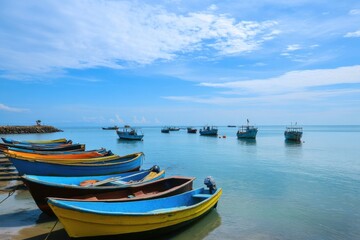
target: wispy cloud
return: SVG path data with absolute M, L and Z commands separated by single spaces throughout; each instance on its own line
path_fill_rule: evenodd
M 349 11 L 349 14 L 352 15 L 360 15 L 360 9 L 353 9 Z
M 350 32 L 344 35 L 346 36 L 343 37 L 360 37 L 360 30 L 354 32 Z
M 14 73 L 46 73 L 68 68 L 79 69 L 98 67 L 123 68 L 133 64 L 149 64 L 158 60 L 171 61 L 181 54 L 208 49 L 216 50 L 207 54 L 228 55 L 239 54 L 257 49 L 265 41 L 269 41 L 279 33 L 276 29 L 276 21 L 240 21 L 223 14 L 218 14 L 204 10 L 203 12 L 191 12 L 185 15 L 176 14 L 161 7 L 132 1 L 102 1 L 98 0 L 90 1 L 81 0 L 77 1 L 42 1 L 41 4 L 32 0 L 24 2 L 10 1 L 2 4 L 0 11 L 0 69 L 7 74 Z M 216 5 L 210 6 L 209 10 L 216 10 Z
M 277 77 L 266 79 L 258 79 L 242 81 L 237 81 L 221 83 L 200 83 L 199 85 L 205 87 L 209 87 L 228 90 L 219 92 L 217 96 L 197 97 L 199 96 L 167 96 L 163 97 L 170 100 L 177 101 L 212 104 L 226 104 L 245 103 L 250 104 L 262 102 L 281 102 L 286 100 L 290 101 L 295 100 L 305 100 L 303 101 L 318 99 L 318 100 L 331 97 L 349 94 L 358 94 L 360 89 L 356 87 L 349 89 L 337 86 L 343 86 L 347 84 L 360 84 L 360 65 L 355 66 L 343 67 L 332 69 L 320 69 L 314 70 L 292 71 Z
M 1 104 L 0 102 L 0 111 L 16 112 L 28 112 L 29 110 L 30 109 L 18 108 L 10 107 L 4 104 Z

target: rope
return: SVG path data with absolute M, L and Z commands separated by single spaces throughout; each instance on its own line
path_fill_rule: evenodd
M 50 235 L 54 229 L 57 224 L 59 220 L 57 220 L 51 230 L 47 235 L 45 239 L 43 240 L 47 240 Z
M 9 192 L 7 197 L 0 202 L 0 205 L 2 203 L 12 195 L 13 195 L 16 190 L 15 188 L 14 190 L 13 190 Z

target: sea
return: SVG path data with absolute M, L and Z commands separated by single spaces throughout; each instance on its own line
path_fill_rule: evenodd
M 285 126 L 258 126 L 257 140 L 239 140 L 236 136 L 237 128 L 224 126 L 219 128 L 219 137 L 208 137 L 197 134 L 188 134 L 186 130 L 173 131 L 168 134 L 161 133 L 161 127 L 141 127 L 144 137 L 143 141 L 129 141 L 119 140 L 114 130 L 104 130 L 100 127 L 62 127 L 63 132 L 44 134 L 1 135 L 20 140 L 66 138 L 86 145 L 86 149 L 97 149 L 103 147 L 117 154 L 122 155 L 138 152 L 145 152 L 145 159 L 142 168 L 147 169 L 155 165 L 166 170 L 166 176 L 180 175 L 196 177 L 194 188 L 203 187 L 204 178 L 211 175 L 215 180 L 217 188 L 222 188 L 223 193 L 215 209 L 195 223 L 187 227 L 157 239 L 190 240 L 215 239 L 274 240 L 302 240 L 306 239 L 329 240 L 360 239 L 360 126 L 303 126 L 304 132 L 301 143 L 287 143 L 284 138 Z M 0 239 L 69 239 L 60 222 L 42 213 L 37 207 L 26 189 L 18 189 L 10 197 L 8 192 L 0 192 Z M 1 189 L 17 182 L 0 182 Z

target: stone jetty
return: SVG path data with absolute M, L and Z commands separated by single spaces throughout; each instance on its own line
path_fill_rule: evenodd
M 61 132 L 63 131 L 52 126 L 40 125 L 34 125 L 32 126 L 0 126 L 0 134 L 20 134 L 39 133 L 46 133 Z

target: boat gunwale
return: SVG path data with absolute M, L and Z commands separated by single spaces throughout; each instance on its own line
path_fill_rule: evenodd
M 65 209 L 65 210 L 78 212 L 84 214 L 94 214 L 104 216 L 132 216 L 130 217 L 139 216 L 152 216 L 167 215 L 170 213 L 178 213 L 190 210 L 198 207 L 214 199 L 219 199 L 222 193 L 222 188 L 218 188 L 213 194 L 208 194 L 211 195 L 207 198 L 202 200 L 195 204 L 188 206 L 182 206 L 176 209 L 178 207 L 164 208 L 169 210 L 165 211 L 158 212 L 154 211 L 149 211 L 145 213 L 137 212 L 108 212 L 88 209 L 75 206 L 70 206 L 61 202 L 60 202 L 53 198 L 49 197 L 48 199 L 48 203 L 51 207 L 51 204 L 56 207 Z M 201 189 L 205 189 L 203 186 L 202 188 L 198 188 L 187 192 L 172 196 L 168 197 L 148 200 L 143 201 L 153 201 L 166 200 L 170 198 L 176 198 L 176 197 L 200 190 Z

